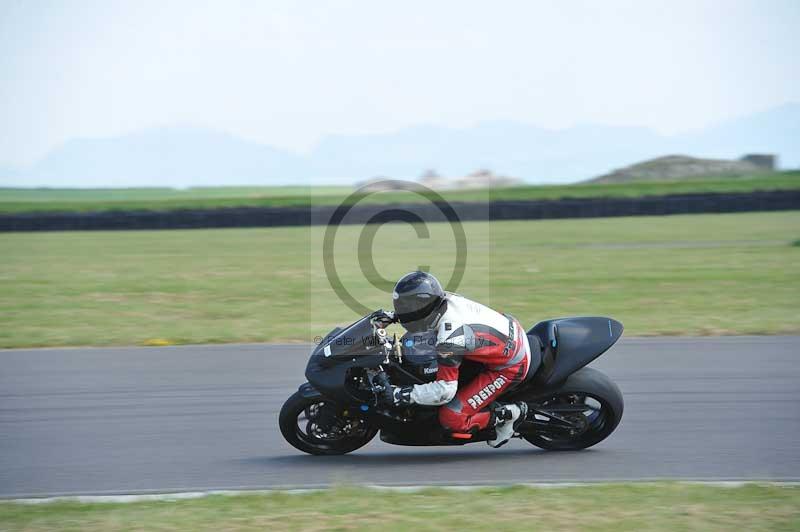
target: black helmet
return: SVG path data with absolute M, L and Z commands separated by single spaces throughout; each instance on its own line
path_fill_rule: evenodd
M 393 293 L 395 316 L 402 325 L 410 332 L 419 332 L 431 328 L 444 311 L 445 293 L 440 283 L 433 275 L 418 270 L 402 277 L 395 286 Z

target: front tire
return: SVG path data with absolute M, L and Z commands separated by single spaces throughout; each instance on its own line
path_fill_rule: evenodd
M 540 448 L 547 450 L 580 450 L 593 446 L 607 438 L 620 423 L 624 408 L 624 403 L 622 394 L 617 385 L 607 376 L 601 372 L 592 368 L 585 367 L 570 376 L 561 386 L 530 399 L 530 401 L 546 412 L 549 407 L 580 427 L 574 430 L 547 430 L 543 428 L 520 432 L 527 441 Z M 535 414 L 529 414 L 528 420 Z
M 279 427 L 286 441 L 298 450 L 314 455 L 342 455 L 353 451 L 365 445 L 374 438 L 379 429 L 369 426 L 363 418 L 349 415 L 347 411 L 320 397 L 306 397 L 298 391 L 287 399 L 279 414 Z

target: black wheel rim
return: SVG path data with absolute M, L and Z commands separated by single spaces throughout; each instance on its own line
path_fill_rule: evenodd
M 297 438 L 306 444 L 324 450 L 333 450 L 350 445 L 354 442 L 371 436 L 368 427 L 362 418 L 349 416 L 349 412 L 324 401 L 319 401 L 306 406 L 297 412 L 294 427 Z
M 610 406 L 605 400 L 600 397 L 585 393 L 565 392 L 554 395 L 542 402 L 537 404 L 535 410 L 529 414 L 528 418 L 535 427 L 535 436 L 554 445 L 580 445 L 602 439 L 608 429 L 612 414 Z

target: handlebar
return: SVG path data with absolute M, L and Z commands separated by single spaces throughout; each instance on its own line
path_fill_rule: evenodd
M 392 324 L 398 322 L 393 312 L 388 312 L 381 309 L 374 312 L 372 316 L 373 322 L 377 322 L 382 324 L 384 328 Z
M 381 402 L 381 397 L 386 390 L 391 390 L 391 384 L 388 376 L 382 368 L 373 375 L 371 381 L 374 398 L 374 405 L 377 407 Z
M 387 376 L 386 372 L 381 370 L 375 374 L 372 381 L 385 389 L 391 386 L 388 375 Z

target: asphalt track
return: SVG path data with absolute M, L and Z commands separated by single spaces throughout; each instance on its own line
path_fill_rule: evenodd
M 627 400 L 622 426 L 605 442 L 588 451 L 573 453 L 545 453 L 518 439 L 498 451 L 480 443 L 459 447 L 413 448 L 390 446 L 376 439 L 365 448 L 343 457 L 315 457 L 301 454 L 284 442 L 277 428 L 277 415 L 283 401 L 302 381 L 308 346 L 246 345 L 151 348 L 0 350 L 0 497 L 75 494 L 104 494 L 285 487 L 313 487 L 345 482 L 389 485 L 514 483 L 552 481 L 589 481 L 660 478 L 722 480 L 799 480 L 800 471 L 800 337 L 729 337 L 715 338 L 624 339 L 593 365 L 616 379 Z

